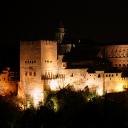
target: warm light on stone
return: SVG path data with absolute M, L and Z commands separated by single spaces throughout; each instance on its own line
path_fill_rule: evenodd
M 50 85 L 51 90 L 53 91 L 57 91 L 59 89 L 59 85 L 57 81 L 58 80 L 51 80 Z
M 97 88 L 96 91 L 97 95 L 102 96 L 103 94 L 103 89 L 101 88 Z
M 124 91 L 124 87 L 122 83 L 120 83 L 116 85 L 115 90 L 116 92 L 120 92 Z
M 33 89 L 33 91 L 31 93 L 33 99 L 33 103 L 34 107 L 38 107 L 39 103 L 42 102 L 43 102 L 43 94 L 40 88 L 37 88 Z

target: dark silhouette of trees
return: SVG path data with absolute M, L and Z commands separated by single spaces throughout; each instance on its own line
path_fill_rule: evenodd
M 70 127 L 76 128 L 80 127 L 85 128 L 93 128 L 116 127 L 118 126 L 122 128 L 128 127 L 128 97 L 128 93 L 127 92 L 117 93 L 107 94 L 103 96 L 97 96 L 94 94 L 89 92 L 89 89 L 86 87 L 83 91 L 79 91 L 75 92 L 73 88 L 69 87 L 70 88 L 64 88 L 57 92 L 50 92 L 47 97 L 44 105 L 41 106 L 37 109 L 32 108 L 22 111 L 17 107 L 17 105 L 12 102 L 10 97 L 0 97 L 0 128 L 49 128 L 53 127 L 58 128 L 72 128 Z M 11 102 L 8 101 L 10 100 Z

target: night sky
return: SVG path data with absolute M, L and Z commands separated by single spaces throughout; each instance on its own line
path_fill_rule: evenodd
M 109 41 L 128 42 L 128 11 L 127 2 L 123 0 L 93 0 L 83 1 L 79 0 L 75 2 L 76 1 L 64 1 L 60 0 L 56 1 L 53 1 L 49 1 L 45 2 L 43 1 L 39 3 L 24 3 L 26 2 L 12 4 L 12 2 L 4 5 L 4 7 L 1 11 L 1 22 L 0 26 L 1 36 L 0 41 L 1 45 L 0 50 L 0 62 L 0 67 L 7 65 L 12 66 L 17 65 L 18 51 L 18 45 L 20 40 L 24 40 L 43 39 L 47 36 L 53 34 L 58 23 L 61 19 L 67 29 L 67 30 L 71 32 L 79 38 L 87 38 L 95 40 L 99 40 L 104 42 L 105 40 Z

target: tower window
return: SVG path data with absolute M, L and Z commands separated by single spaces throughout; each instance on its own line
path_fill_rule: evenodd
M 125 64 L 123 64 L 123 67 L 125 67 Z
M 34 76 L 36 76 L 36 72 L 34 72 Z
M 29 72 L 30 77 L 32 74 L 32 72 Z
M 72 72 L 71 77 L 73 77 L 73 73 Z
M 99 79 L 101 77 L 99 73 L 98 76 Z
M 25 72 L 25 76 L 27 76 L 27 72 Z

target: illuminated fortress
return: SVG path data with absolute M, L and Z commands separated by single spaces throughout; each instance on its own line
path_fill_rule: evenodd
M 4 70 L 4 71 L 0 73 L 0 95 L 4 96 L 13 94 L 22 99 L 24 105 L 27 108 L 31 106 L 37 107 L 41 103 L 43 103 L 46 97 L 48 92 L 53 91 L 57 91 L 63 88 L 68 86 L 72 86 L 76 92 L 78 90 L 84 90 L 87 86 L 91 92 L 95 92 L 98 95 L 102 95 L 106 93 L 117 92 L 124 91 L 128 86 L 128 77 L 124 76 L 122 71 L 127 70 L 128 64 L 128 45 L 112 45 L 100 46 L 97 55 L 93 50 L 88 54 L 86 49 L 83 54 L 87 54 L 88 56 L 92 56 L 89 54 L 93 53 L 99 58 L 95 62 L 93 59 L 80 61 L 71 63 L 72 57 L 70 55 L 70 60 L 64 60 L 65 56 L 70 54 L 73 50 L 73 49 L 77 48 L 77 45 L 69 41 L 63 43 L 65 35 L 65 31 L 62 25 L 58 29 L 56 35 L 56 39 L 52 40 L 48 40 L 26 41 L 21 41 L 20 44 L 20 82 L 16 77 L 19 75 L 13 72 L 8 68 Z M 91 68 L 97 67 L 95 66 L 101 62 L 99 61 L 105 59 L 106 59 L 112 64 L 104 66 L 109 68 L 113 67 L 117 69 L 122 69 L 120 70 L 107 70 L 102 68 L 91 71 L 89 69 L 91 65 Z M 103 65 L 106 62 L 101 61 Z M 82 64 L 84 67 L 79 66 Z M 77 50 L 80 52 L 82 51 Z M 70 67 L 69 65 L 70 62 Z M 101 67 L 103 66 L 98 66 Z
M 64 62 L 63 59 L 65 53 L 69 53 L 74 45 L 70 44 L 71 43 L 62 44 L 62 41 L 64 37 L 65 32 L 63 27 L 60 27 L 56 35 L 57 39 L 53 41 L 49 40 L 28 41 L 24 41 L 20 42 L 20 80 L 19 87 L 22 89 L 19 89 L 19 96 L 24 94 L 24 100 L 27 107 L 31 104 L 35 105 L 36 107 L 39 103 L 44 101 L 45 95 L 48 91 L 56 91 L 69 85 L 74 87 L 74 90 L 82 90 L 86 87 L 88 86 L 91 91 L 95 91 L 98 95 L 102 95 L 105 93 L 123 91 L 125 87 L 126 89 L 127 87 L 127 78 L 122 77 L 122 73 L 120 72 L 106 72 L 103 70 L 96 71 L 92 73 L 88 72 L 88 68 L 68 68 L 67 66 L 67 62 Z M 109 59 L 113 62 L 112 64 L 117 67 L 124 64 L 127 66 L 126 58 L 127 56 L 124 51 L 120 53 L 120 49 L 125 48 L 122 46 L 118 48 L 115 48 L 115 46 L 109 46 L 107 47 L 106 48 L 106 57 L 111 58 Z M 120 54 L 115 58 L 113 58 L 115 54 L 114 54 L 117 50 Z M 120 62 L 119 57 L 122 57 Z M 125 50 L 127 50 L 126 47 Z

